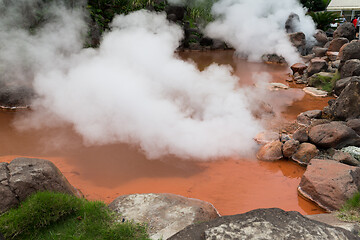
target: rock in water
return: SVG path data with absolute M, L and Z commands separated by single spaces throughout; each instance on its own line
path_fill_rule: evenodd
M 297 150 L 292 156 L 292 160 L 298 163 L 303 166 L 306 166 L 310 161 L 312 159 L 318 155 L 319 151 L 316 147 L 316 146 L 310 143 L 302 143 Z
M 56 167 L 52 162 L 46 160 L 31 158 L 15 158 L 10 164 L 6 163 L 1 163 L 0 168 L 0 212 L 4 212 L 10 208 L 15 206 L 21 201 L 25 200 L 28 196 L 37 191 L 50 191 L 61 192 L 75 195 L 80 197 L 81 193 L 72 186 Z
M 316 97 L 326 97 L 328 94 L 328 92 L 321 90 L 318 89 L 313 87 L 307 87 L 303 88 L 304 89 L 302 90 L 306 93 Z
M 269 143 L 268 143 L 261 147 L 257 154 L 257 158 L 260 160 L 265 161 L 274 161 L 279 160 L 283 158 L 282 147 L 283 144 L 278 140 L 276 140 Z
M 332 123 L 322 124 L 312 127 L 309 131 L 309 135 L 310 141 L 314 143 L 317 146 L 323 148 L 338 148 L 336 149 L 342 148 L 346 146 L 352 145 L 356 146 L 360 145 L 360 136 L 357 135 L 355 131 L 344 124 L 340 122 L 330 122 Z
M 175 194 L 154 194 L 137 194 L 120 196 L 110 203 L 109 207 L 119 214 L 126 220 L 133 220 L 136 222 L 148 224 L 148 231 L 152 239 L 166 239 L 185 228 L 186 226 L 200 222 L 212 220 L 219 217 L 217 210 L 209 203 L 195 199 L 186 198 Z
M 301 63 L 296 63 L 291 66 L 291 70 L 293 71 L 293 76 L 295 73 L 299 73 L 301 76 L 307 68 L 307 66 L 305 64 Z
M 196 224 L 189 226 L 169 239 L 170 240 L 212 240 L 239 239 L 248 240 L 252 239 L 273 240 L 301 239 L 308 240 L 313 240 L 354 239 L 358 239 L 357 236 L 346 230 L 308 219 L 297 212 L 288 212 L 275 208 L 269 209 L 258 209 L 242 214 L 231 216 L 226 216 L 207 222 Z
M 356 193 L 360 188 L 360 168 L 347 165 L 331 160 L 327 160 L 313 159 L 308 166 L 306 171 L 303 176 L 299 185 L 298 190 L 302 195 L 318 204 L 320 206 L 329 211 L 332 211 L 340 209 L 344 203 Z

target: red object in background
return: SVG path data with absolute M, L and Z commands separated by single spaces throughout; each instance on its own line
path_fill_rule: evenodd
M 356 17 L 352 22 L 355 28 L 357 25 L 358 19 Z

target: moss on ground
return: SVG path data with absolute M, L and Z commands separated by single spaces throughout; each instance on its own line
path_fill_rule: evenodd
M 20 206 L 5 213 L 0 216 L 0 232 L 4 235 L 6 239 L 54 239 L 58 240 L 77 239 L 92 240 L 90 239 L 123 240 L 142 240 L 149 239 L 148 235 L 146 231 L 146 226 L 129 222 L 122 223 L 117 215 L 114 214 L 103 202 L 97 201 L 90 201 L 66 194 L 49 192 L 38 192 L 22 202 Z

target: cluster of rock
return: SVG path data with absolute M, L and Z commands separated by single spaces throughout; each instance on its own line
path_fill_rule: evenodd
M 354 40 L 355 36 L 355 27 L 350 23 L 344 23 L 337 28 L 333 34 L 333 37 L 328 37 L 324 31 L 318 29 L 314 36 L 316 43 L 308 52 L 309 54 L 303 57 L 306 63 L 306 64 L 299 63 L 292 66 L 293 74 L 287 81 L 291 82 L 293 81 L 298 84 L 306 84 L 309 86 L 303 90 L 316 96 L 326 96 L 333 88 L 334 81 L 340 79 L 335 87 L 333 93 L 339 96 L 341 91 L 349 81 L 352 81 L 354 76 L 360 76 L 360 40 Z M 328 89 L 324 88 L 325 83 L 329 85 Z M 297 46 L 295 41 L 292 40 L 294 46 Z M 320 91 L 316 89 L 322 89 L 326 91 Z M 295 33 L 300 35 L 302 33 Z
M 335 90 L 339 93 L 339 97 L 329 101 L 329 105 L 322 110 L 314 110 L 305 112 L 298 115 L 296 122 L 292 123 L 291 128 L 280 129 L 280 134 L 277 132 L 268 132 L 259 134 L 255 139 L 258 143 L 262 145 L 257 154 L 258 159 L 265 161 L 273 161 L 283 159 L 287 159 L 292 160 L 301 165 L 307 167 L 298 189 L 302 195 L 312 200 L 325 209 L 330 211 L 337 210 L 354 194 L 360 190 L 360 120 L 360 82 L 358 77 L 351 77 L 346 84 L 342 81 L 341 84 L 337 84 Z
M 121 221 L 133 221 L 147 224 L 151 239 L 181 239 L 185 240 L 198 239 L 252 239 L 256 238 L 271 239 L 357 239 L 356 233 L 351 232 L 354 228 L 343 223 L 327 224 L 312 220 L 296 212 L 286 212 L 280 209 L 259 209 L 243 214 L 221 217 L 216 209 L 209 203 L 200 200 L 188 198 L 172 194 L 137 194 L 120 196 L 108 206 L 123 219 Z M 30 158 L 18 158 L 9 163 L 0 163 L 0 211 L 5 212 L 10 208 L 15 207 L 28 196 L 37 191 L 55 191 L 82 196 L 75 188 L 71 186 L 61 173 L 50 161 Z

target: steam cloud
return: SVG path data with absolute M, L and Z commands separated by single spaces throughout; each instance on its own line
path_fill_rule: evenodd
M 289 41 L 284 28 L 286 20 L 291 13 L 295 13 L 299 15 L 301 24 L 299 25 L 297 30 L 305 33 L 310 42 L 315 31 L 315 26 L 311 18 L 305 15 L 306 12 L 297 0 L 227 0 L 220 0 L 214 4 L 212 11 L 215 21 L 209 24 L 204 31 L 211 37 L 221 39 L 231 44 L 241 54 L 247 56 L 250 60 L 257 61 L 261 59 L 262 55 L 275 53 L 284 57 L 290 65 L 297 62 L 301 62 L 299 55 Z
M 33 109 L 31 115 L 17 121 L 18 129 L 37 128 L 65 123 L 70 123 L 78 133 L 82 135 L 87 144 L 106 144 L 120 142 L 125 142 L 138 145 L 149 158 L 157 158 L 171 153 L 184 158 L 206 159 L 224 156 L 245 156 L 256 147 L 252 138 L 262 129 L 260 121 L 254 118 L 251 112 L 254 98 L 248 96 L 259 96 L 259 94 L 248 94 L 249 89 L 239 88 L 238 78 L 232 75 L 232 68 L 213 64 L 200 73 L 195 64 L 181 60 L 174 52 L 183 36 L 182 30 L 178 26 L 167 21 L 164 14 L 139 11 L 126 16 L 117 16 L 112 23 L 112 31 L 105 34 L 99 49 L 81 49 L 84 35 L 84 15 L 79 11 L 58 6 L 49 9 L 56 19 L 43 26 L 35 33 L 29 33 L 25 30 L 15 27 L 13 19 L 18 19 L 13 13 L 2 17 L 0 21 L 1 31 L 9 33 L 1 38 L 0 67 L 12 69 L 6 79 L 10 81 L 14 75 L 16 81 L 30 83 L 38 96 L 32 105 Z M 30 69 L 30 75 L 24 74 Z

